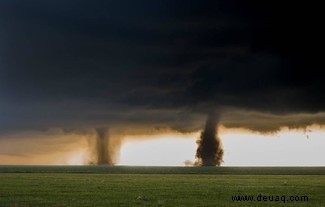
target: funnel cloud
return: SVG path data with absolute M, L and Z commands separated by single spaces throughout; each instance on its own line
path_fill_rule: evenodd
M 200 138 L 197 142 L 198 146 L 196 153 L 196 157 L 197 159 L 195 165 L 204 166 L 219 166 L 222 164 L 224 151 L 222 147 L 221 140 L 218 135 L 218 129 L 219 121 L 220 117 L 218 113 L 210 113 L 207 118 L 205 127 L 201 134 Z
M 117 161 L 119 150 L 119 144 L 117 144 L 115 140 L 110 137 L 109 130 L 108 128 L 96 128 L 95 130 L 95 134 L 94 136 L 90 136 L 88 141 L 89 145 L 90 155 L 88 164 L 93 165 L 114 165 L 118 160 Z

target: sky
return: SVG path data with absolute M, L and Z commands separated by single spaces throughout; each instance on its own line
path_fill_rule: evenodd
M 183 2 L 179 0 L 149 1 L 141 0 L 107 1 L 91 0 L 80 1 L 2 0 L 0 7 L 0 164 L 21 163 L 31 155 L 36 164 L 71 163 L 82 163 L 92 157 L 91 149 L 99 145 L 92 142 L 104 130 L 109 139 L 96 141 L 109 146 L 106 150 L 113 152 L 111 159 L 118 165 L 118 154 L 121 158 L 133 149 L 129 147 L 148 144 L 146 140 L 156 140 L 165 134 L 174 134 L 167 140 L 176 140 L 169 143 L 181 151 L 183 144 L 188 148 L 187 159 L 193 161 L 189 152 L 195 155 L 196 141 L 203 129 L 208 115 L 211 111 L 218 111 L 220 118 L 219 125 L 235 133 L 228 139 L 223 138 L 224 134 L 220 132 L 225 151 L 224 166 L 227 162 L 233 165 L 267 165 L 273 162 L 253 162 L 253 158 L 232 162 L 229 153 L 245 141 L 256 149 L 266 149 L 266 142 L 281 139 L 277 145 L 289 150 L 282 156 L 289 156 L 296 151 L 289 147 L 286 140 L 290 140 L 291 146 L 305 144 L 298 138 L 304 136 L 307 129 L 313 131 L 324 126 L 325 121 L 324 68 L 321 54 L 316 48 L 322 49 L 321 13 L 316 5 L 299 3 L 284 3 L 280 1 L 196 0 Z M 289 159 L 284 165 L 310 165 L 310 161 L 295 162 Z M 312 152 L 312 148 L 308 148 L 315 158 L 324 156 L 321 151 Z M 299 130 L 298 134 L 293 132 L 286 138 L 284 129 Z M 248 137 L 243 133 L 237 133 L 238 129 L 250 131 L 252 137 Z M 176 142 L 181 135 L 186 137 L 184 144 Z M 319 146 L 324 146 L 324 139 L 316 138 Z M 74 162 L 62 158 L 72 157 L 77 154 Z M 316 137 L 323 137 L 324 133 L 321 129 Z M 126 137 L 131 137 L 135 141 L 128 142 Z M 156 165 L 169 165 L 162 161 Z M 320 162 L 316 165 L 325 165 Z

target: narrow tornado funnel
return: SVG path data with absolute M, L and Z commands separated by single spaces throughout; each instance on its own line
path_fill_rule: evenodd
M 97 164 L 101 165 L 104 164 L 112 164 L 112 162 L 109 156 L 108 143 L 109 145 L 109 136 L 108 129 L 98 128 L 96 130 L 96 136 L 97 134 L 96 140 L 96 144 L 97 160 Z
M 94 133 L 93 135 L 89 137 L 88 142 L 89 151 L 89 155 L 87 163 L 90 165 L 113 165 L 117 163 L 119 155 L 119 152 L 121 144 L 121 138 L 115 135 L 115 137 L 110 134 L 108 128 L 96 128 L 94 129 Z
M 219 137 L 218 136 L 218 127 L 220 115 L 215 112 L 213 112 L 208 115 L 204 131 L 201 134 L 200 138 L 197 142 L 198 146 L 196 153 L 196 165 L 203 166 L 220 166 L 223 161 L 223 156 L 224 150 L 223 152 L 221 141 Z

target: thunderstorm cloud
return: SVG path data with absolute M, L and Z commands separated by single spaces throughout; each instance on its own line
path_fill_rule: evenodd
M 95 136 L 94 129 L 108 127 L 113 134 L 151 133 L 167 129 L 189 132 L 203 129 L 207 114 L 216 109 L 220 112 L 220 124 L 230 128 L 244 128 L 261 132 L 277 131 L 282 127 L 304 127 L 314 124 L 325 125 L 325 93 L 323 57 L 314 49 L 315 45 L 321 46 L 320 41 L 323 37 L 320 25 L 320 13 L 311 6 L 296 2 L 292 4 L 275 1 L 238 1 L 234 0 L 196 1 L 165 0 L 161 1 L 110 1 L 77 1 L 5 0 L 0 3 L 0 137 L 4 139 L 8 134 L 34 130 L 47 130 L 51 128 L 59 128 L 64 133 L 74 131 L 85 131 Z

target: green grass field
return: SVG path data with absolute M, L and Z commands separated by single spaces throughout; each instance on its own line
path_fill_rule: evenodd
M 88 206 L 168 206 L 172 207 L 205 206 L 314 206 L 325 206 L 325 179 L 324 168 L 233 168 L 229 167 L 213 168 L 157 167 L 118 167 L 96 166 L 49 167 L 31 166 L 0 166 L 0 206 Z M 254 196 L 255 201 L 232 201 L 232 196 Z M 259 195 L 266 196 L 280 196 L 278 201 L 257 201 Z M 308 201 L 290 201 L 290 196 L 308 196 Z

